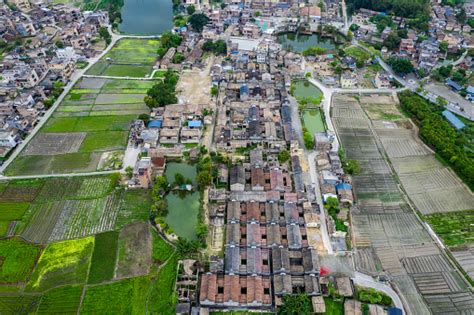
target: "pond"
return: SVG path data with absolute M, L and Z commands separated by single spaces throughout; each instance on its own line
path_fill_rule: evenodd
M 124 0 L 124 5 L 121 10 L 122 22 L 119 26 L 120 31 L 128 34 L 157 35 L 165 31 L 171 30 L 173 26 L 173 15 L 172 0 Z
M 288 33 L 285 33 L 278 35 L 278 41 L 283 47 L 285 49 L 297 52 L 302 52 L 306 49 L 310 47 L 315 47 L 315 46 L 324 48 L 328 50 L 333 50 L 337 47 L 334 42 L 331 38 L 322 38 L 316 34 L 309 35 L 305 34 Z
M 196 191 L 186 193 L 184 197 L 177 193 L 170 192 L 165 198 L 166 198 L 168 205 L 168 214 L 165 219 L 165 221 L 173 230 L 178 236 L 185 238 L 189 240 L 193 240 L 197 238 L 195 233 L 198 222 L 198 216 L 200 205 L 200 193 Z M 196 175 L 196 167 L 185 163 L 178 163 L 172 162 L 167 164 L 165 174 L 168 180 L 168 182 L 173 183 L 175 174 L 179 172 L 187 179 L 191 179 L 195 185 Z
M 316 133 L 324 132 L 326 130 L 323 121 L 321 114 L 321 112 L 318 108 L 313 110 L 307 110 L 303 111 L 303 117 L 304 125 L 313 136 Z
M 318 88 L 309 82 L 305 80 L 302 80 L 298 81 L 294 81 L 292 85 L 294 86 L 294 90 L 293 94 L 296 98 L 303 97 L 307 97 L 316 98 L 321 95 L 322 95 L 322 91 Z

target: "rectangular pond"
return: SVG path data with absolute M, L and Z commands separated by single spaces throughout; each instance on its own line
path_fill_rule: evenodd
M 324 132 L 326 130 L 323 121 L 321 114 L 321 112 L 318 108 L 313 110 L 304 110 L 302 115 L 303 115 L 304 126 L 308 129 L 309 132 L 313 135 L 316 133 Z
M 173 6 L 171 0 L 124 0 L 124 4 L 121 11 L 122 22 L 119 26 L 120 31 L 128 34 L 145 35 L 157 35 L 172 29 L 173 25 Z
M 173 230 L 178 236 L 185 238 L 189 240 L 193 240 L 197 238 L 195 233 L 198 220 L 198 216 L 200 205 L 200 194 L 197 190 L 193 192 L 180 193 L 178 192 L 171 192 L 165 197 L 168 204 L 168 214 L 165 219 L 165 221 Z M 169 183 L 173 183 L 175 174 L 180 173 L 187 179 L 191 179 L 194 185 L 196 180 L 196 167 L 185 163 L 178 163 L 172 162 L 167 164 L 165 174 Z
M 288 33 L 278 34 L 277 39 L 284 49 L 292 51 L 301 53 L 306 49 L 310 47 L 319 47 L 324 48 L 330 51 L 334 50 L 336 47 L 334 40 L 330 38 L 323 38 L 316 34 L 309 35 L 305 34 Z

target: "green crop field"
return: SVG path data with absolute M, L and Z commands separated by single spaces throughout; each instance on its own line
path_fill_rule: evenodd
M 442 238 L 446 246 L 451 247 L 462 245 L 466 245 L 474 242 L 474 229 L 472 225 L 474 221 L 474 210 L 453 212 L 436 214 L 425 216 L 426 221 L 432 226 L 434 231 Z
M 27 288 L 30 290 L 36 290 L 43 291 L 60 285 L 71 284 L 79 284 L 85 282 L 92 252 L 94 244 L 94 237 L 88 237 L 81 239 L 53 243 L 48 245 L 43 252 L 35 268 L 32 276 Z
M 98 62 L 89 69 L 87 74 L 94 75 L 114 76 L 123 77 L 144 77 L 151 74 L 153 66 L 158 57 L 157 52 L 159 44 L 159 40 L 133 39 L 128 38 L 118 41 L 112 49 Z
M 151 282 L 149 277 L 137 277 L 118 281 L 110 284 L 91 286 L 87 287 L 85 296 L 81 308 L 81 314 L 146 314 L 146 301 Z
M 95 237 L 95 242 L 94 249 L 91 262 L 91 266 L 88 279 L 88 284 L 93 284 L 100 283 L 107 280 L 113 279 L 116 262 L 118 240 L 119 232 L 114 231 L 98 234 Z
M 13 283 L 26 281 L 32 270 L 37 259 L 38 259 L 41 249 L 41 247 L 37 245 L 27 243 L 18 238 L 13 238 L 0 241 L 0 282 L 7 283 Z
M 124 192 L 123 203 L 121 208 L 118 214 L 115 228 L 121 228 L 129 223 L 137 221 L 143 221 L 148 220 L 152 203 L 151 190 L 128 190 Z
M 103 150 L 124 149 L 126 144 L 128 135 L 128 131 L 104 131 L 102 132 L 89 132 L 83 142 L 80 148 L 80 152 L 91 152 Z
M 45 126 L 42 132 L 86 132 L 97 131 L 124 130 L 128 130 L 131 122 L 137 117 L 134 116 L 124 115 L 120 116 L 80 117 L 54 117 L 49 120 Z
M 37 308 L 39 302 L 40 296 L 26 296 L 11 295 L 7 296 L 0 296 L 0 314 L 34 314 Z
M 41 299 L 37 312 L 39 314 L 76 314 L 79 306 L 82 293 L 84 287 L 76 285 L 77 286 L 65 286 L 53 289 L 44 294 Z

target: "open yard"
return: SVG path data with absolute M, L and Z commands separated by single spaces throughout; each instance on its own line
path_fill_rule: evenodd
M 159 44 L 159 40 L 151 39 L 138 39 L 127 38 L 119 40 L 114 47 L 100 60 L 88 70 L 87 74 L 92 75 L 108 76 L 131 77 L 146 77 L 150 75 L 152 71 L 152 68 L 157 59 L 157 51 Z
M 123 152 L 126 148 L 130 124 L 141 114 L 150 112 L 143 99 L 147 91 L 154 83 L 153 81 L 143 81 L 119 79 L 84 78 L 77 83 L 43 127 L 6 171 L 6 175 L 26 175 L 64 173 L 89 172 L 95 171 L 99 168 L 105 169 L 117 168 L 109 163 L 100 163 L 109 152 Z

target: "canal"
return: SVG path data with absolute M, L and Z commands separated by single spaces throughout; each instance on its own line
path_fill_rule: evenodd
M 283 33 L 278 35 L 277 40 L 282 45 L 284 49 L 292 51 L 301 53 L 306 49 L 310 47 L 320 47 L 324 48 L 328 50 L 334 50 L 336 47 L 334 40 L 330 38 L 323 38 L 316 34 L 309 35 L 305 34 L 289 33 Z
M 119 31 L 127 34 L 146 35 L 157 35 L 172 29 L 173 25 L 173 15 L 172 0 L 124 0 L 124 5 L 121 10 L 122 22 L 119 26 Z
M 176 192 L 171 192 L 166 195 L 166 198 L 168 206 L 168 214 L 165 219 L 165 221 L 173 230 L 178 236 L 191 240 L 196 240 L 196 228 L 198 221 L 198 216 L 200 205 L 200 194 L 197 190 L 192 192 L 188 192 L 183 196 Z M 167 163 L 165 174 L 168 182 L 172 184 L 175 180 L 174 178 L 176 173 L 180 173 L 187 179 L 192 180 L 194 186 L 196 183 L 196 167 L 185 163 L 169 162 L 171 163 Z

